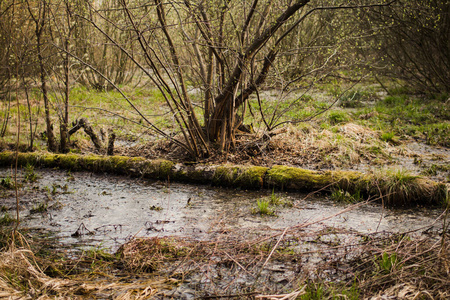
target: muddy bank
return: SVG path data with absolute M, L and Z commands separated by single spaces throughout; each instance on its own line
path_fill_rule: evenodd
M 443 183 L 435 182 L 426 178 L 407 174 L 401 171 L 372 173 L 363 173 L 355 171 L 327 171 L 321 172 L 298 168 L 277 165 L 269 167 L 237 165 L 221 165 L 181 164 L 166 160 L 149 160 L 139 157 L 64 154 L 36 153 L 18 153 L 18 165 L 23 166 L 30 165 L 42 167 L 67 169 L 77 171 L 83 170 L 95 172 L 106 172 L 120 175 L 124 174 L 137 177 L 191 183 L 211 184 L 217 186 L 251 189 L 260 189 L 264 188 L 297 191 L 332 191 L 337 189 L 351 193 L 360 193 L 366 196 L 378 197 L 383 204 L 387 206 L 436 205 L 445 204 L 448 198 L 448 187 Z M 15 152 L 3 151 L 0 155 L 0 166 L 9 167 L 15 162 Z

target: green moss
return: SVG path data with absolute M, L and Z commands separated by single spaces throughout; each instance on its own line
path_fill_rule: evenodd
M 277 165 L 270 168 L 255 166 L 232 166 L 228 165 L 215 167 L 206 165 L 188 165 L 176 164 L 167 160 L 149 160 L 139 157 L 133 158 L 121 156 L 108 156 L 90 155 L 84 156 L 73 154 L 25 153 L 19 153 L 19 166 L 32 165 L 38 167 L 58 167 L 71 170 L 83 170 L 95 172 L 107 172 L 147 177 L 146 178 L 199 183 L 238 188 L 258 189 L 264 187 L 302 191 L 314 191 L 321 190 L 330 192 L 339 189 L 350 194 L 359 193 L 365 196 L 382 196 L 384 205 L 393 206 L 412 205 L 417 204 L 430 205 L 445 204 L 448 199 L 448 187 L 443 183 L 438 183 L 431 180 L 399 171 L 386 171 L 373 174 L 367 174 L 351 171 L 333 171 L 321 172 L 291 167 Z M 12 166 L 15 161 L 15 152 L 4 151 L 0 153 L 0 166 Z M 362 200 L 363 196 L 357 198 Z
M 174 164 L 172 161 L 164 160 L 160 160 L 159 163 L 159 173 L 162 178 L 166 178 L 172 175 L 172 170 L 174 166 Z
M 213 185 L 232 187 L 236 187 L 254 189 L 258 189 L 263 187 L 264 183 L 264 177 L 268 169 L 269 168 L 264 167 L 254 166 L 218 166 L 215 170 L 212 180 Z
M 170 179 L 174 173 L 173 171 L 174 163 L 170 161 L 166 160 L 156 160 L 152 161 L 142 160 L 141 162 L 137 162 L 136 166 L 138 167 L 139 171 L 143 176 L 147 178 L 162 179 Z
M 227 166 L 220 166 L 218 167 L 217 167 L 214 173 L 214 175 L 212 179 L 212 183 L 213 185 L 222 186 L 233 186 L 235 177 L 237 172 L 237 167 Z
M 252 166 L 245 169 L 241 169 L 242 173 L 238 175 L 236 179 L 235 178 L 234 183 L 242 187 L 246 188 L 259 189 L 263 187 L 264 183 L 264 177 L 269 168 L 257 166 Z
M 97 155 L 88 155 L 84 156 L 81 156 L 79 160 L 80 164 L 83 168 L 88 170 L 90 171 L 97 172 L 101 170 L 100 166 L 102 165 L 101 162 L 102 157 Z
M 13 153 L 8 151 L 2 151 L 4 152 L 0 152 L 0 166 L 10 166 L 13 160 Z
M 352 193 L 362 190 L 366 190 L 367 186 L 367 180 L 363 174 L 359 172 L 353 171 L 329 171 L 324 174 L 327 178 L 327 180 L 332 187 L 337 187 L 343 189 Z
M 122 156 L 112 156 L 108 157 L 108 171 L 116 172 L 120 174 L 127 174 L 132 164 L 132 160 L 128 157 Z
M 72 170 L 76 170 L 79 168 L 79 164 L 78 161 L 80 156 L 75 154 L 65 154 L 67 155 L 62 155 L 58 157 L 59 159 L 59 163 L 61 168 L 66 169 Z
M 37 156 L 33 153 L 29 152 L 31 153 L 19 153 L 18 158 L 18 164 L 21 166 L 25 166 L 28 164 L 32 165 L 36 165 L 37 161 Z
M 362 173 L 353 171 L 333 171 L 321 172 L 285 166 L 274 166 L 267 172 L 266 181 L 269 187 L 284 188 L 292 190 L 301 190 L 308 191 L 326 188 L 326 190 L 330 191 L 334 188 L 340 188 L 352 192 L 365 189 L 367 181 Z
M 57 160 L 57 156 L 54 154 L 48 153 L 39 157 L 38 161 L 39 163 L 40 164 L 45 167 L 54 167 L 58 166 L 59 160 Z
M 303 190 L 308 190 L 317 189 L 321 188 L 330 183 L 329 178 L 331 174 L 321 174 L 315 171 L 291 167 L 276 165 L 267 171 L 266 179 L 269 187 L 274 187 L 290 189 Z

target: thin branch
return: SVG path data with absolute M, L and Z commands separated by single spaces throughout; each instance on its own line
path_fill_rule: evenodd
M 77 60 L 84 65 L 88 67 L 99 75 L 103 78 L 121 94 L 121 95 L 130 105 L 138 114 L 141 118 L 147 122 L 153 130 L 165 137 L 173 141 L 177 144 L 185 149 L 190 152 L 190 150 L 187 146 L 166 133 L 160 129 L 149 120 L 147 118 L 132 102 L 123 92 L 121 89 L 102 73 L 95 68 L 91 65 L 87 63 L 77 56 L 71 53 L 66 51 L 65 49 L 61 48 L 57 45 L 53 44 L 53 46 L 66 53 Z

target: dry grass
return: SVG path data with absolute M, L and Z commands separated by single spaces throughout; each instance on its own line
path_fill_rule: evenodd
M 310 166 L 320 168 L 336 168 L 347 167 L 361 163 L 369 163 L 376 158 L 381 160 L 386 158 L 388 154 L 385 150 L 381 150 L 377 153 L 371 152 L 370 149 L 376 147 L 381 148 L 377 133 L 371 130 L 352 123 L 348 123 L 334 128 L 335 133 L 327 129 L 321 129 L 316 126 L 306 126 L 302 128 L 290 126 L 283 131 L 264 142 L 260 142 L 258 146 L 248 147 L 243 140 L 239 152 L 263 161 L 267 161 L 266 164 L 285 164 L 297 166 Z M 262 157 L 255 157 L 257 155 Z
M 14 244 L 0 252 L 0 298 L 19 299 L 90 299 L 97 298 L 120 299 L 161 299 L 165 297 L 179 298 L 185 292 L 208 299 L 222 298 L 237 299 L 446 299 L 450 296 L 450 248 L 448 227 L 444 221 L 442 227 L 421 228 L 421 231 L 397 234 L 380 233 L 362 234 L 329 227 L 313 231 L 303 229 L 321 222 L 321 220 L 279 230 L 254 232 L 232 231 L 222 228 L 216 232 L 211 232 L 212 238 L 206 242 L 181 237 L 141 238 L 132 240 L 121 247 L 116 256 L 106 257 L 100 254 L 83 254 L 77 259 L 46 257 L 38 256 L 27 246 L 18 247 Z M 321 287 L 320 298 L 318 292 L 317 287 Z M 436 221 L 441 222 L 444 216 Z
M 386 241 L 389 245 L 382 243 L 371 243 L 366 248 L 366 256 L 360 259 L 358 268 L 360 276 L 360 287 L 366 294 L 371 295 L 370 299 L 450 299 L 450 245 L 447 241 L 424 238 L 416 240 L 411 240 L 407 238 L 403 238 L 399 240 L 392 240 Z M 386 257 L 395 257 L 395 260 L 386 263 Z M 383 265 L 383 259 L 386 264 Z
M 103 262 L 83 257 L 77 260 L 65 260 L 55 261 L 41 257 L 37 257 L 28 247 L 16 247 L 11 243 L 11 247 L 0 252 L 0 299 L 6 299 L 85 299 L 102 298 L 126 300 L 131 299 L 148 299 L 155 295 L 161 287 L 167 285 L 164 280 L 144 277 L 138 280 L 123 281 L 121 276 L 115 277 L 115 275 L 89 270 L 85 266 L 88 262 L 92 267 L 95 263 L 99 264 Z M 58 272 L 48 276 L 49 270 L 65 268 L 66 272 Z
M 236 237 L 236 232 L 225 232 L 213 241 L 194 241 L 184 238 L 165 238 L 137 239 L 123 246 L 122 251 L 122 259 L 127 266 L 136 271 L 147 269 L 151 257 L 151 267 L 155 266 L 154 261 L 158 262 L 159 269 L 151 271 L 178 279 L 178 283 L 196 281 L 197 296 L 203 295 L 205 299 L 225 297 L 243 299 L 446 299 L 450 296 L 450 246 L 447 232 L 440 239 L 438 231 L 417 237 L 417 232 L 395 234 L 381 233 L 356 236 L 347 240 L 335 240 L 336 237 L 353 234 L 334 228 L 328 228 L 321 231 L 311 232 L 302 231 L 300 227 L 288 228 L 275 234 L 250 238 L 245 242 L 242 237 L 246 235 L 241 232 L 241 239 Z M 319 298 L 315 291 L 311 292 L 311 287 L 318 286 L 323 288 Z M 284 274 L 281 281 L 277 282 L 277 273 Z M 309 259 L 318 260 L 313 263 L 308 263 Z M 278 269 L 281 263 L 283 269 Z
M 307 125 L 301 128 L 289 126 L 268 134 L 255 134 L 239 136 L 236 141 L 236 150 L 225 154 L 213 153 L 211 157 L 202 161 L 216 163 L 226 161 L 230 163 L 249 163 L 262 166 L 270 166 L 276 164 L 296 166 L 308 166 L 318 168 L 343 168 L 362 163 L 371 164 L 375 159 L 380 163 L 386 162 L 391 152 L 395 151 L 395 147 L 391 147 L 380 141 L 379 133 L 352 123 L 335 126 L 334 132 L 329 130 Z M 143 144 L 130 147 L 123 147 L 117 150 L 121 155 L 142 156 L 148 158 L 165 157 L 172 160 L 187 160 L 176 146 L 164 141 L 156 143 Z
M 448 202 L 448 190 L 445 184 L 437 183 L 426 178 L 411 174 L 409 171 L 402 169 L 380 169 L 372 172 L 372 177 L 369 183 L 370 187 L 368 189 L 376 193 L 375 189 L 377 189 L 384 205 L 390 207 L 397 207 L 418 205 L 435 205 L 442 202 L 443 206 Z

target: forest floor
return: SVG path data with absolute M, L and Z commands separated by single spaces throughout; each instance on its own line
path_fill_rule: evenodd
M 162 237 L 146 239 L 132 239 L 113 254 L 100 247 L 75 253 L 69 248 L 57 247 L 53 236 L 48 233 L 24 228 L 14 232 L 14 218 L 3 205 L 0 235 L 0 296 L 15 299 L 178 299 L 183 298 L 222 299 L 447 299 L 450 295 L 450 247 L 447 215 L 440 216 L 438 229 L 420 231 L 419 237 L 414 232 L 357 234 L 357 240 L 343 241 L 345 233 L 332 226 L 325 232 L 281 231 L 275 232 L 263 230 L 247 235 L 243 241 L 241 231 L 223 231 L 213 239 L 203 241 L 177 237 Z M 429 96 L 411 95 L 403 88 L 393 87 L 387 90 L 375 85 L 356 86 L 345 93 L 334 107 L 328 108 L 338 94 L 337 86 L 330 84 L 307 94 L 290 94 L 291 101 L 278 101 L 287 97 L 274 90 L 261 93 L 264 105 L 260 108 L 250 102 L 248 124 L 253 126 L 254 133 L 241 133 L 237 139 L 235 151 L 214 155 L 195 163 L 238 164 L 264 166 L 283 165 L 319 170 L 353 170 L 365 172 L 381 169 L 397 169 L 450 185 L 450 101 L 447 95 Z M 100 135 L 112 128 L 117 136 L 115 154 L 150 158 L 164 158 L 179 162 L 192 162 L 188 156 L 169 142 L 158 139 L 146 129 L 117 116 L 122 115 L 139 123 L 138 119 L 121 101 L 118 93 L 89 91 L 82 87 L 71 90 L 75 105 L 71 107 L 74 118 L 87 118 Z M 155 91 L 125 88 L 139 107 L 165 130 L 176 132 L 173 124 L 168 120 L 162 97 Z M 22 112 L 21 142 L 26 145 L 30 140 L 28 119 L 38 123 L 34 148 L 38 151 L 45 151 L 45 135 L 37 107 L 30 112 Z M 71 139 L 73 153 L 96 153 L 87 135 L 80 130 Z M 16 139 L 16 128 L 9 126 L 1 144 L 1 149 L 8 149 Z M 270 132 L 264 129 L 264 122 L 258 112 L 265 111 L 266 122 L 281 125 Z M 318 246 L 309 250 L 294 251 L 293 247 L 306 242 Z M 305 259 L 314 263 L 314 272 L 304 272 Z M 324 239 L 331 232 L 341 240 Z M 307 122 L 301 122 L 320 111 L 324 112 Z M 2 191 L 8 187 L 8 179 L 2 179 Z M 10 124 L 15 124 L 14 110 L 12 106 Z M 293 274 L 288 281 L 279 274 Z M 190 290 L 185 290 L 186 282 L 190 282 Z
M 400 168 L 417 175 L 423 175 L 441 182 L 450 182 L 450 99 L 448 95 L 417 95 L 398 85 L 384 86 L 367 82 L 347 87 L 339 82 L 327 82 L 305 92 L 294 90 L 284 93 L 276 90 L 260 91 L 261 108 L 255 99 L 250 99 L 246 114 L 245 123 L 252 133 L 239 132 L 237 136 L 235 148 L 224 153 L 213 152 L 209 158 L 195 160 L 196 163 L 213 163 L 246 164 L 262 166 L 285 165 L 315 170 L 356 170 L 363 171 L 382 168 Z M 105 144 L 110 130 L 114 131 L 116 138 L 114 154 L 158 159 L 163 158 L 179 162 L 192 162 L 192 158 L 172 142 L 157 137 L 145 124 L 138 115 L 127 106 L 118 92 L 88 90 L 82 87 L 71 89 L 71 101 L 75 104 L 70 107 L 72 121 L 86 118 Z M 137 108 L 154 124 L 172 136 L 177 136 L 177 129 L 160 92 L 146 88 L 134 88 L 126 86 L 122 88 Z M 33 134 L 33 150 L 45 152 L 45 123 L 37 101 L 31 100 L 29 109 L 23 99 L 21 113 L 20 140 L 21 148 L 28 148 L 31 140 L 30 126 Z M 17 129 L 17 108 L 11 103 L 8 126 L 0 144 L 0 149 L 12 148 L 16 143 Z M 98 153 L 86 133 L 80 130 L 71 136 L 71 151 L 79 153 Z M 195 103 L 199 96 L 195 90 L 190 93 L 194 103 L 200 107 L 200 103 Z M 4 114 L 8 104 L 3 100 L 2 107 Z M 55 94 L 53 106 L 58 107 L 58 99 Z M 55 115 L 53 121 L 56 127 L 58 123 Z M 273 129 L 268 132 L 267 125 Z M 54 132 L 60 131 L 55 127 Z

